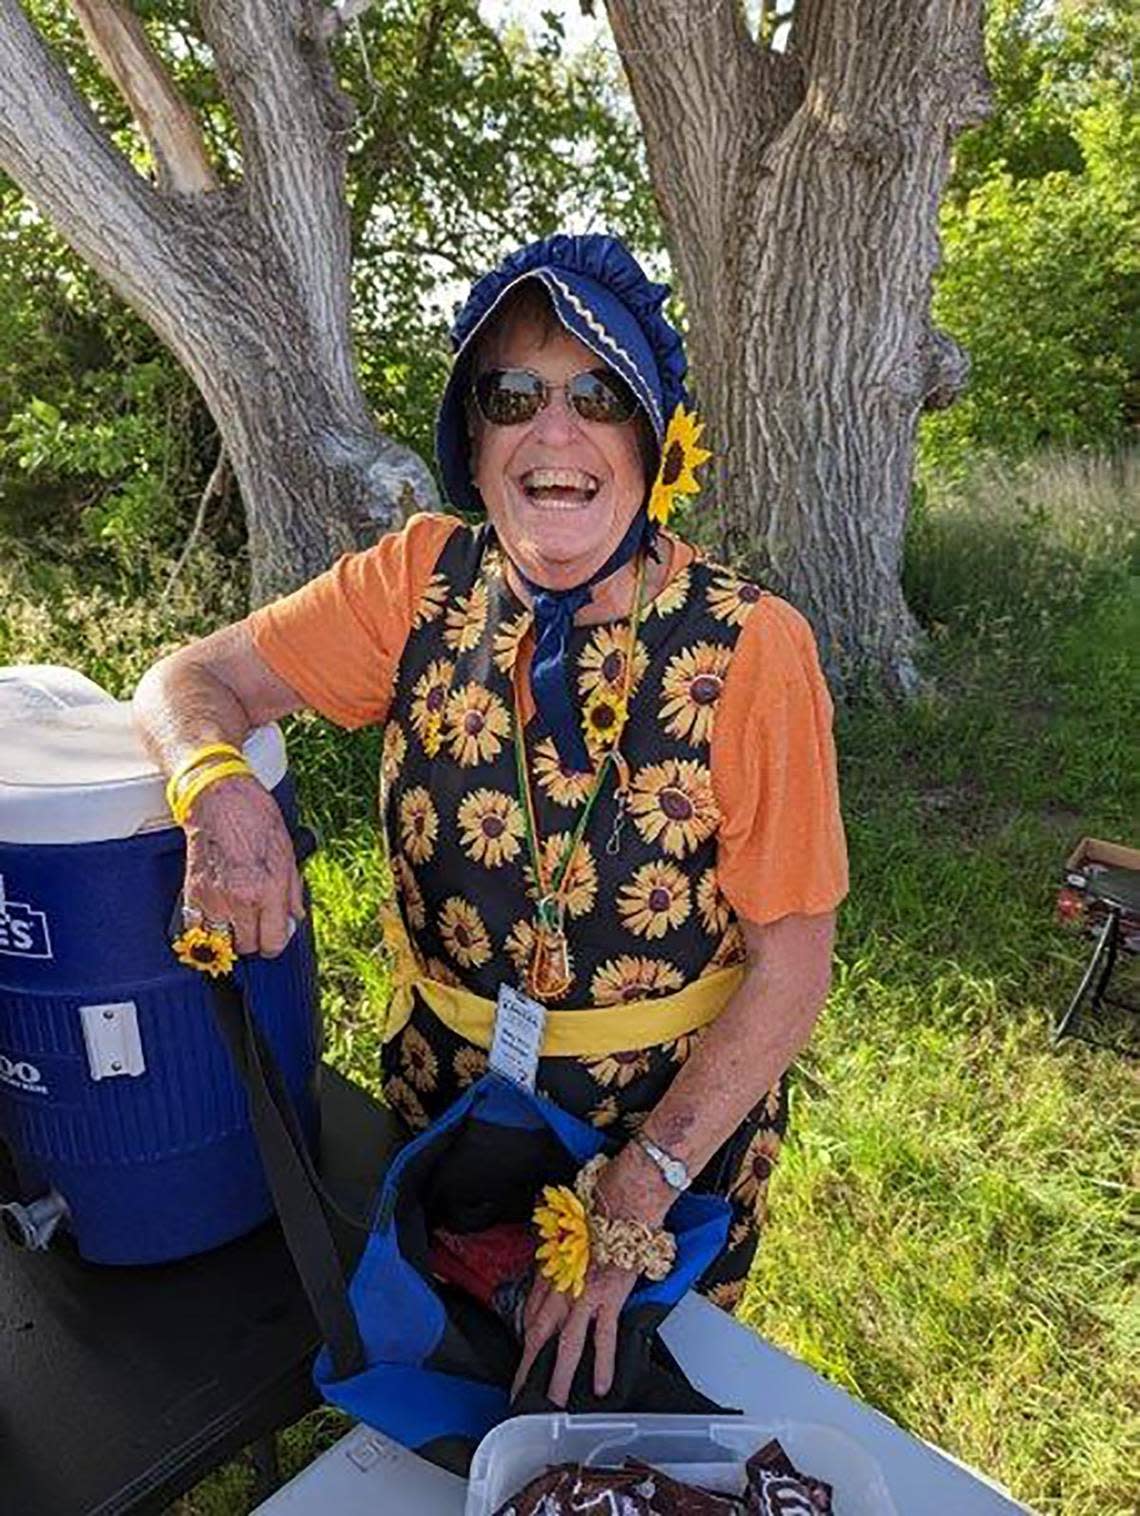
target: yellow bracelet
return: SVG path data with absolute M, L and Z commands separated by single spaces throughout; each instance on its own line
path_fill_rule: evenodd
M 240 775 L 256 777 L 247 760 L 229 760 L 208 766 L 190 777 L 184 788 L 176 797 L 171 812 L 178 825 L 186 825 L 192 804 L 207 787 L 223 779 Z
M 195 750 L 179 763 L 168 779 L 166 787 L 166 796 L 168 807 L 174 812 L 178 786 L 190 773 L 208 758 L 218 756 L 228 756 L 236 759 L 244 756 L 240 749 L 231 744 L 223 742 L 217 742 L 204 745 Z

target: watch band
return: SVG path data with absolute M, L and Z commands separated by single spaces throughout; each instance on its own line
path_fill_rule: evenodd
M 637 1133 L 634 1140 L 658 1168 L 669 1186 L 676 1191 L 682 1192 L 690 1186 L 691 1178 L 687 1167 L 683 1161 L 668 1152 L 642 1133 Z

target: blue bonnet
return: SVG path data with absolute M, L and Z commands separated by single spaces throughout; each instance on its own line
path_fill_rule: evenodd
M 678 402 L 689 405 L 684 383 L 687 365 L 682 337 L 661 312 L 670 286 L 650 281 L 632 254 L 618 238 L 603 234 L 557 235 L 521 247 L 474 284 L 452 327 L 455 359 L 439 410 L 436 433 L 437 456 L 447 496 L 457 509 L 479 511 L 483 506 L 471 480 L 465 398 L 468 385 L 472 339 L 511 289 L 530 277 L 543 283 L 561 325 L 629 383 L 651 424 L 659 447 Z

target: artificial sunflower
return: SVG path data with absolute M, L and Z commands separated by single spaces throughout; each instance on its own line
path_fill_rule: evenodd
M 488 1058 L 484 1051 L 474 1046 L 469 1045 L 459 1049 L 455 1054 L 453 1060 L 453 1072 L 460 1088 L 466 1088 L 488 1072 Z
M 386 1081 L 381 1088 L 385 1103 L 399 1115 L 414 1132 L 424 1130 L 429 1124 L 429 1117 L 419 1097 L 404 1078 L 397 1076 Z
M 518 801 L 503 792 L 481 788 L 466 796 L 458 808 L 457 817 L 461 833 L 460 842 L 468 856 L 487 868 L 494 868 L 512 860 L 520 853 L 525 830 L 523 813 Z
M 494 759 L 502 748 L 503 740 L 510 736 L 511 722 L 507 708 L 499 697 L 473 680 L 450 696 L 444 713 L 443 734 L 452 756 L 461 766 L 468 767 Z
M 431 956 L 426 959 L 425 968 L 425 977 L 438 983 L 454 987 L 462 987 L 462 981 L 457 973 L 441 959 Z
M 658 764 L 645 765 L 634 775 L 628 809 L 645 842 L 657 843 L 673 857 L 683 858 L 714 834 L 719 821 L 719 812 L 713 792 L 710 772 L 706 766 L 694 760 L 669 758 Z
M 616 1052 L 585 1060 L 586 1072 L 602 1087 L 614 1085 L 619 1089 L 624 1089 L 649 1071 L 649 1059 L 646 1051 L 637 1049 Z
M 720 889 L 715 868 L 709 868 L 702 873 L 698 881 L 696 895 L 697 906 L 702 925 L 709 935 L 719 935 L 725 932 L 731 920 L 731 907 Z
M 407 740 L 399 723 L 393 720 L 387 723 L 384 734 L 381 757 L 381 775 L 384 786 L 390 786 L 397 777 L 407 752 Z
M 707 591 L 707 604 L 713 616 L 730 626 L 739 627 L 743 625 L 755 606 L 763 596 L 763 592 L 759 586 L 730 574 L 725 573 L 718 576 Z
M 423 894 L 412 868 L 402 854 L 397 854 L 393 860 L 393 870 L 399 894 L 402 901 L 406 918 L 413 930 L 422 931 L 426 924 L 426 908 Z
M 662 700 L 658 715 L 665 729 L 671 736 L 695 746 L 707 744 L 712 736 L 716 705 L 721 695 L 732 654 L 731 648 L 703 642 L 684 649 L 669 660 L 661 682 Z
M 764 1196 L 781 1148 L 781 1139 L 778 1133 L 768 1127 L 760 1127 L 753 1135 L 747 1149 L 742 1158 L 731 1188 L 732 1197 L 742 1203 L 754 1205 Z
M 706 1291 L 706 1296 L 711 1303 L 730 1313 L 734 1311 L 740 1302 L 744 1292 L 746 1280 L 743 1276 L 736 1279 L 725 1281 L 710 1288 Z
M 500 624 L 494 635 L 493 644 L 493 662 L 500 671 L 506 674 L 511 674 L 517 661 L 520 646 L 532 622 L 533 617 L 531 611 L 523 610 L 513 618 Z
M 583 839 L 575 850 L 574 856 L 562 880 L 558 890 L 569 916 L 576 917 L 586 915 L 594 908 L 598 885 L 597 868 L 589 842 Z M 560 832 L 549 835 L 542 843 L 542 865 L 546 881 L 552 881 L 557 867 L 571 840 L 571 832 Z M 527 883 L 534 889 L 533 871 L 527 867 Z
M 195 925 L 185 928 L 171 945 L 179 962 L 214 978 L 231 972 L 237 960 L 231 933 L 207 928 L 201 925 Z
M 439 823 L 434 804 L 427 790 L 421 786 L 415 786 L 404 793 L 399 802 L 399 822 L 403 851 L 412 862 L 421 864 L 432 858 L 439 829 Z
M 413 1025 L 409 1024 L 404 1029 L 400 1037 L 399 1050 L 400 1061 L 404 1076 L 420 1092 L 427 1093 L 435 1088 L 438 1077 L 438 1060 L 428 1041 Z
M 612 1125 L 618 1120 L 620 1113 L 618 1103 L 614 1096 L 606 1096 L 594 1109 L 589 1112 L 586 1119 L 596 1128 L 604 1129 Z
M 685 1063 L 699 1044 L 703 1035 L 704 1028 L 699 1028 L 691 1032 L 684 1033 L 675 1039 L 662 1045 L 662 1052 L 667 1053 L 673 1063 L 680 1065 Z
M 532 922 L 524 918 L 515 922 L 505 940 L 504 948 L 518 974 L 524 974 L 531 964 L 535 946 L 535 934 Z
M 541 1274 L 550 1280 L 560 1293 L 569 1293 L 576 1299 L 583 1293 L 590 1253 L 589 1225 L 584 1206 L 576 1194 L 567 1186 L 544 1186 L 541 1203 L 534 1209 L 533 1220 L 541 1239 L 536 1252 Z
M 622 884 L 617 894 L 617 909 L 624 926 L 635 935 L 651 938 L 662 938 L 669 929 L 680 926 L 690 915 L 690 887 L 688 879 L 674 864 L 653 861 L 639 867 L 628 881 Z
M 589 796 L 594 780 L 594 771 L 579 772 L 564 766 L 552 738 L 546 736 L 535 745 L 533 760 L 534 773 L 540 789 L 555 804 L 568 808 L 575 808 L 583 804 Z
M 601 686 L 613 694 L 624 694 L 629 636 L 628 627 L 620 623 L 615 626 L 604 624 L 596 627 L 578 657 L 578 688 L 581 696 L 586 697 Z M 647 649 L 638 641 L 634 644 L 630 689 L 630 698 L 635 693 L 648 668 L 649 660 Z
M 456 665 L 447 660 L 433 660 L 413 686 L 410 718 L 412 727 L 428 755 L 435 756 L 441 744 L 443 717 Z
M 711 457 L 711 452 L 697 445 L 704 424 L 698 420 L 695 412 L 686 412 L 683 405 L 678 402 L 665 435 L 658 474 L 653 486 L 648 509 L 649 520 L 666 526 L 678 495 L 694 495 L 700 491 L 700 485 L 693 471 Z
M 602 757 L 618 744 L 628 717 L 628 708 L 622 695 L 611 690 L 605 686 L 599 685 L 588 697 L 583 708 L 582 725 L 589 754 L 595 759 Z
M 444 636 L 444 642 L 452 652 L 470 651 L 476 647 L 481 639 L 486 625 L 488 600 L 486 585 L 478 581 L 467 596 L 458 596 L 453 606 L 447 609 Z
M 463 968 L 479 967 L 491 958 L 491 944 L 486 928 L 476 907 L 458 896 L 452 896 L 445 901 L 440 911 L 439 924 L 440 936 L 448 953 Z
M 714 953 L 698 977 L 705 977 L 722 969 L 737 966 L 745 962 L 747 955 L 747 948 L 739 922 L 733 920 L 727 928 Z
M 591 978 L 591 1000 L 598 1005 L 623 1004 L 658 995 L 671 993 L 682 988 L 684 980 L 679 968 L 666 960 L 630 955 L 622 955 L 602 963 Z
M 673 614 L 684 606 L 691 588 L 691 568 L 686 567 L 670 579 L 665 586 L 647 607 L 646 615 L 653 614 L 663 617 Z
M 436 619 L 444 609 L 449 592 L 449 586 L 445 575 L 440 572 L 435 572 L 424 589 L 411 622 L 414 629 L 418 629 Z

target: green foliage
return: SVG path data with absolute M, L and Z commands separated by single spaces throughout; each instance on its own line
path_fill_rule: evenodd
M 631 112 L 618 104 L 615 78 L 561 58 L 559 14 L 550 11 L 533 47 L 519 33 L 501 36 L 481 20 L 476 0 L 391 0 L 370 8 L 336 49 L 342 84 L 359 108 L 347 147 L 354 250 L 354 343 L 362 384 L 383 429 L 432 459 L 434 410 L 448 364 L 448 320 L 467 283 L 511 246 L 568 225 L 614 227 L 647 249 L 661 244 Z M 72 536 L 78 526 L 108 558 L 128 568 L 144 549 L 175 553 L 218 454 L 213 424 L 188 380 L 156 340 L 55 237 L 13 187 L 0 180 L 0 521 L 27 531 L 49 524 Z M 240 177 L 240 145 L 189 0 L 149 0 L 141 14 L 185 97 L 194 106 L 222 179 Z M 29 8 L 121 150 L 146 172 L 146 151 L 125 106 L 82 42 L 74 15 L 63 0 L 38 0 Z
M 1131 69 L 1140 58 L 1140 21 L 1124 6 L 1043 5 L 1035 0 L 1005 0 L 989 9 L 987 49 L 996 91 L 992 121 L 962 139 L 942 216 L 944 263 L 935 288 L 934 316 L 971 354 L 970 389 L 951 409 L 922 419 L 921 460 L 924 477 L 959 477 L 979 450 L 1020 458 L 1043 446 L 1100 448 L 1124 444 L 1140 420 L 1140 119 Z

